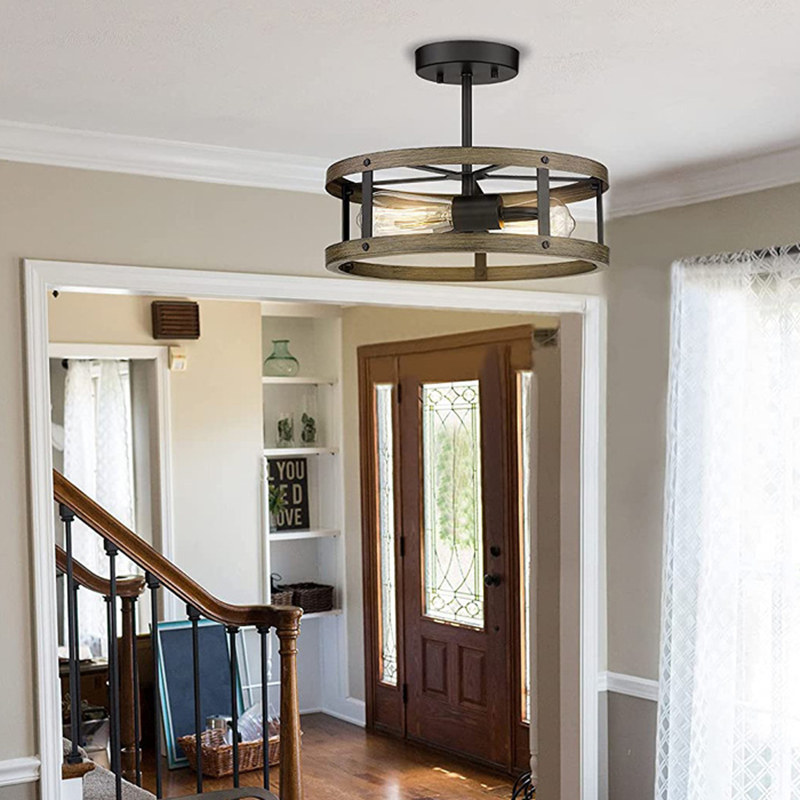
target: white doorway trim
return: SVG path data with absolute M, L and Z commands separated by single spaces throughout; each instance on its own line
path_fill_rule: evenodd
M 160 552 L 171 561 L 175 560 L 172 467 L 171 398 L 170 392 L 168 346 L 153 345 L 74 343 L 50 342 L 48 349 L 50 358 L 81 359 L 96 358 L 153 361 L 155 365 L 155 414 L 158 439 L 159 508 Z M 166 620 L 177 619 L 180 605 L 174 595 L 165 592 L 163 609 Z
M 265 301 L 271 300 L 486 311 L 581 315 L 581 421 L 579 486 L 580 506 L 580 754 L 580 800 L 598 800 L 599 788 L 599 682 L 602 629 L 600 575 L 604 531 L 603 502 L 604 425 L 602 399 L 605 391 L 603 344 L 605 340 L 605 300 L 600 296 L 469 286 L 387 283 L 347 278 L 321 278 L 266 274 L 206 271 L 33 260 L 23 261 L 24 273 L 31 500 L 36 621 L 38 719 L 41 766 L 41 796 L 58 800 L 60 796 L 61 732 L 58 678 L 53 666 L 57 660 L 55 583 L 52 579 L 54 534 L 50 432 L 47 292 L 54 290 Z

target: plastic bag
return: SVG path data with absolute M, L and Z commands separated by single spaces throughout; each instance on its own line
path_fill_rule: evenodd
M 241 739 L 241 741 L 246 742 L 255 741 L 263 738 L 264 732 L 264 721 L 261 702 L 259 701 L 245 711 L 240 718 L 238 722 L 238 728 Z M 280 730 L 280 723 L 279 718 L 271 704 L 269 710 L 267 730 L 269 738 L 278 734 Z

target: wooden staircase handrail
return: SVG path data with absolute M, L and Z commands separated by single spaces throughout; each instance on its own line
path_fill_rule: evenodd
M 53 470 L 54 496 L 55 500 L 71 509 L 80 520 L 117 547 L 121 551 L 184 601 L 197 609 L 207 618 L 227 626 L 240 627 L 251 626 L 289 630 L 296 630 L 302 613 L 300 608 L 288 606 L 254 605 L 235 605 L 217 599 L 175 565 L 84 493 L 57 470 Z
M 78 560 L 73 557 L 73 575 L 77 584 L 92 591 L 105 596 L 110 596 L 110 584 L 109 580 L 98 575 L 90 570 Z M 144 576 L 125 576 L 117 579 L 117 592 L 120 597 L 137 597 L 144 593 L 146 582 Z M 57 569 L 62 573 L 67 574 L 67 553 L 57 544 L 55 548 Z

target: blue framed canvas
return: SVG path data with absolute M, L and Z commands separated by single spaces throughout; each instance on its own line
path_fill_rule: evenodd
M 158 622 L 159 657 L 158 672 L 164 737 L 169 770 L 188 766 L 188 760 L 177 742 L 178 737 L 195 733 L 194 714 L 194 687 L 191 621 Z M 204 724 L 207 717 L 214 715 L 231 716 L 230 659 L 229 638 L 223 625 L 206 620 L 199 620 L 198 625 L 201 707 L 201 718 Z M 236 687 L 238 714 L 244 710 L 240 675 L 237 674 Z

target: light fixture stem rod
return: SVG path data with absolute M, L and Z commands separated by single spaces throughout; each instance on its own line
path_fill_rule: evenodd
M 472 147 L 473 143 L 472 118 L 472 99 L 473 77 L 471 72 L 465 71 L 462 75 L 462 147 Z M 462 164 L 462 195 L 470 195 L 474 194 L 474 185 L 472 164 Z

